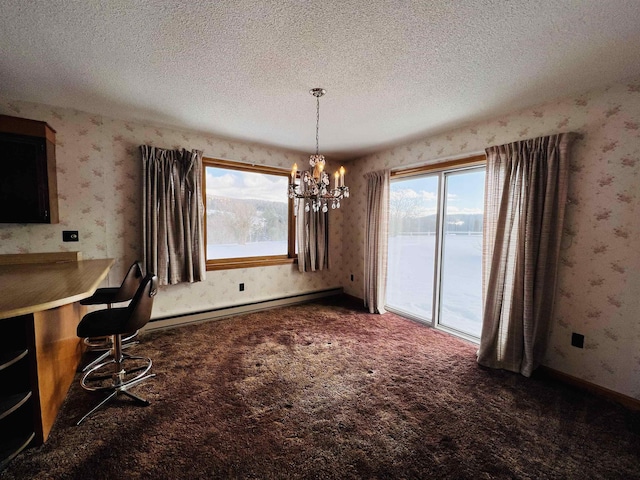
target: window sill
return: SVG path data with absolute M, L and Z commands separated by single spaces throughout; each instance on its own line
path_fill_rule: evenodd
M 290 258 L 286 256 L 276 256 L 272 257 L 253 257 L 239 258 L 220 260 L 210 260 L 206 262 L 206 271 L 224 270 L 228 269 L 247 268 L 281 265 L 297 263 L 297 257 L 293 258 Z

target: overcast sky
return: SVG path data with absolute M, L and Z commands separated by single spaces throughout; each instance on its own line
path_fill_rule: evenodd
M 485 174 L 484 169 L 456 174 L 449 174 L 448 179 L 447 213 L 451 214 L 458 213 L 466 213 L 470 214 L 483 213 L 484 180 Z M 395 180 L 391 182 L 391 192 L 392 198 L 396 195 L 412 198 L 420 198 L 415 202 L 419 205 L 414 207 L 418 216 L 436 214 L 437 204 L 438 178 L 434 175 L 416 178 Z
M 285 203 L 288 201 L 287 191 L 288 177 L 263 174 L 210 167 L 206 167 L 206 186 L 207 194 L 212 195 L 230 198 L 249 199 L 257 199 Z

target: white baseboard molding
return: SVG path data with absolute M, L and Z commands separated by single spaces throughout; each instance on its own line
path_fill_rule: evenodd
M 143 329 L 143 331 L 150 331 L 169 328 L 225 318 L 238 315 L 285 306 L 309 302 L 316 299 L 343 294 L 343 287 L 311 292 L 290 296 L 232 306 L 223 307 L 205 311 L 152 319 Z

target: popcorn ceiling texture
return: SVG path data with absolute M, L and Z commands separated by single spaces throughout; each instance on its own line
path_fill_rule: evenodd
M 0 4 L 0 91 L 10 98 L 72 108 L 128 120 L 167 125 L 306 152 L 313 144 L 315 103 L 308 92 L 311 87 L 324 87 L 329 93 L 322 99 L 321 150 L 333 158 L 351 158 L 382 149 L 392 143 L 442 132 L 466 122 L 482 120 L 556 98 L 640 75 L 640 3 L 636 0 L 595 0 L 565 1 L 550 0 L 398 1 L 374 0 L 274 1 L 155 0 L 92 2 L 3 0 Z
M 431 163 L 439 159 L 481 152 L 489 146 L 561 132 L 578 132 L 582 137 L 573 145 L 569 194 L 559 272 L 559 289 L 556 299 L 556 310 L 545 365 L 640 400 L 640 84 L 639 80 L 615 85 L 523 110 L 488 121 L 466 126 L 441 135 L 430 137 L 359 159 L 350 164 L 352 201 L 345 210 L 343 255 L 346 260 L 345 272 L 364 272 L 364 233 L 366 209 L 366 184 L 362 175 L 367 171 Z M 569 346 L 572 332 L 585 334 L 585 348 L 581 349 Z M 345 282 L 346 293 L 363 297 L 362 283 Z

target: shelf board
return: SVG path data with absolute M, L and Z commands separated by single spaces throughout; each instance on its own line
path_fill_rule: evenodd
M 32 395 L 32 391 L 27 391 L 4 397 L 0 397 L 0 420 L 6 417 L 22 406 Z
M 0 472 L 9 464 L 9 462 L 28 446 L 35 436 L 35 432 L 31 432 L 16 438 L 12 439 L 9 441 L 0 444 Z
M 28 352 L 28 348 L 23 350 L 19 350 L 6 352 L 0 352 L 0 371 L 8 367 L 17 362 L 26 356 Z

